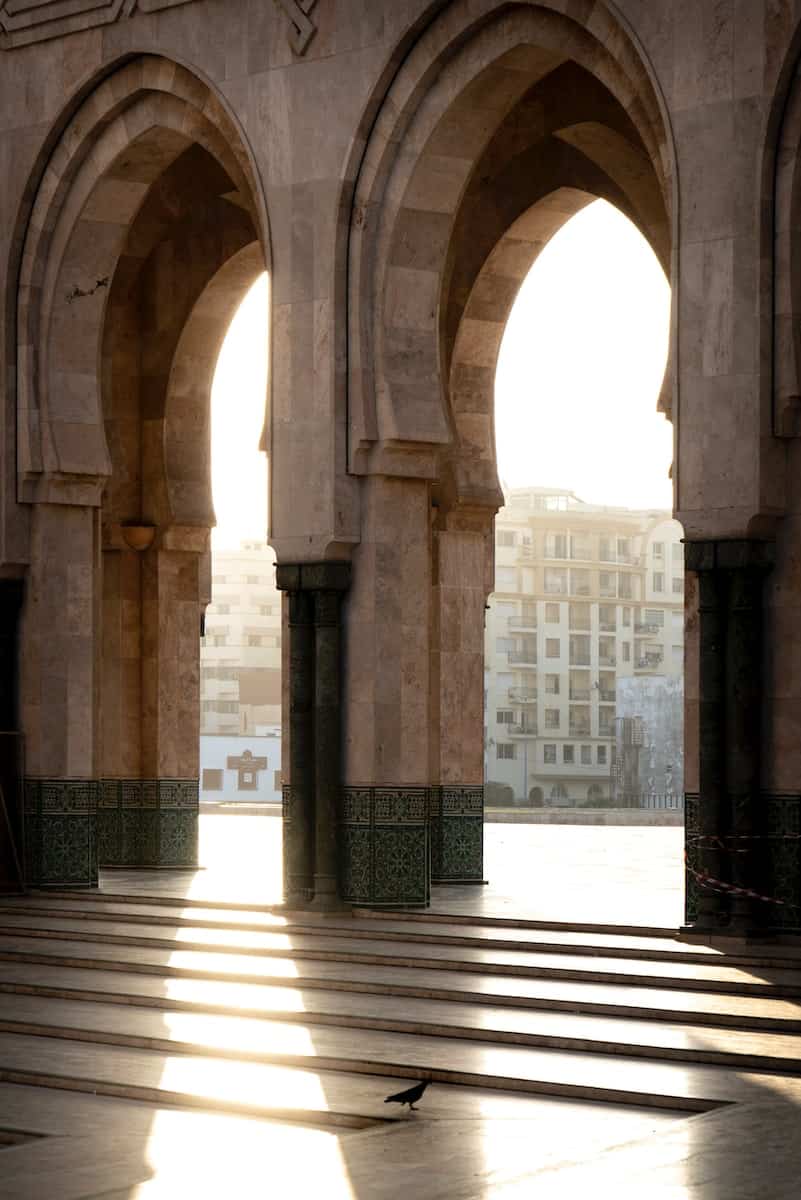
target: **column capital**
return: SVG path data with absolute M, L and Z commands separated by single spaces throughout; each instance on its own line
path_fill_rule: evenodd
M 351 577 L 351 565 L 350 561 L 332 560 L 333 561 L 307 562 L 297 564 L 287 563 L 276 564 L 276 588 L 282 591 L 335 591 L 344 592 L 350 587 Z
M 694 540 L 684 539 L 686 569 L 696 572 L 747 570 L 767 572 L 773 567 L 775 544 L 769 541 L 753 539 L 724 539 Z

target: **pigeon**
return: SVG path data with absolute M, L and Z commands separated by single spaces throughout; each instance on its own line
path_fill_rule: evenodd
M 387 1097 L 384 1102 L 397 1102 L 401 1104 L 408 1104 L 411 1111 L 416 1111 L 415 1104 L 422 1096 L 428 1085 L 428 1081 L 423 1081 L 402 1092 Z

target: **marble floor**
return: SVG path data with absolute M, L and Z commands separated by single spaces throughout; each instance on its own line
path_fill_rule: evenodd
M 280 821 L 270 814 L 216 812 L 201 818 L 201 871 L 103 872 L 99 892 L 0 897 L 0 1200 L 181 1200 L 186 1197 L 358 1200 L 560 1200 L 611 1195 L 632 1200 L 797 1200 L 801 1165 L 801 954 L 789 945 L 692 945 L 674 938 L 681 916 L 681 829 L 488 825 L 485 887 L 439 888 L 431 912 L 314 915 L 280 908 Z M 416 1112 L 384 1104 L 384 1098 L 422 1078 L 430 1084 Z

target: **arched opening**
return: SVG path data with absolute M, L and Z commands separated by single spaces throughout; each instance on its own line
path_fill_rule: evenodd
M 268 481 L 266 458 L 259 448 L 268 375 L 269 277 L 264 273 L 251 286 L 233 318 L 218 358 L 212 391 L 211 466 L 216 525 L 212 533 L 211 602 L 207 608 L 201 654 L 201 802 L 231 805 L 281 804 L 281 603 L 275 584 L 274 555 L 266 542 Z
M 483 9 L 470 29 L 465 8 L 459 5 L 439 20 L 427 51 L 419 47 L 376 125 L 375 154 L 369 148 L 357 189 L 349 246 L 353 308 L 348 337 L 360 364 L 350 380 L 350 464 L 364 479 L 363 500 L 375 517 L 375 540 L 404 577 L 420 567 L 381 531 L 401 509 L 409 527 L 427 513 L 430 551 L 430 639 L 416 662 L 408 636 L 399 652 L 398 693 L 413 674 L 428 680 L 428 705 L 407 705 L 397 735 L 353 738 L 345 762 L 348 781 L 401 779 L 428 784 L 433 795 L 432 876 L 435 882 L 482 880 L 480 821 L 484 759 L 515 765 L 516 778 L 488 774 L 492 795 L 512 786 L 518 805 L 527 806 L 534 787 L 564 804 L 585 799 L 592 777 L 579 787 L 533 774 L 526 749 L 544 726 L 543 614 L 523 605 L 523 555 L 533 549 L 521 541 L 513 609 L 502 616 L 515 625 L 502 652 L 516 654 L 502 705 L 488 704 L 484 738 L 484 605 L 495 584 L 494 516 L 505 500 L 496 455 L 494 404 L 496 370 L 501 343 L 520 286 L 555 235 L 595 200 L 605 200 L 636 227 L 669 277 L 673 238 L 673 152 L 662 105 L 635 49 L 603 5 L 592 35 L 554 7 L 516 6 L 501 13 Z M 615 731 L 611 701 L 614 654 L 598 648 L 586 703 L 577 680 L 574 718 L 579 766 L 588 715 L 603 707 L 606 761 L 600 760 L 608 795 Z M 671 415 L 674 383 L 671 365 L 642 406 Z M 363 628 L 383 629 L 382 615 L 351 596 L 350 611 Z M 615 594 L 616 619 L 633 621 L 634 604 Z M 417 107 L 425 65 L 439 71 Z M 360 675 L 356 654 L 347 664 L 355 698 Z M 353 555 L 357 577 L 363 547 Z M 421 768 L 413 775 L 412 745 Z M 380 219 L 364 219 L 376 206 Z M 606 609 L 613 598 L 596 596 Z
M 266 266 L 266 224 L 247 153 L 229 116 L 209 90 L 183 69 L 146 55 L 103 79 L 63 130 L 38 189 L 22 253 L 19 301 L 18 461 L 20 498 L 31 504 L 32 571 L 23 621 L 27 653 L 22 692 L 32 792 L 56 791 L 69 812 L 80 794 L 86 841 L 54 855 L 47 826 L 58 823 L 59 804 L 50 804 L 29 853 L 29 879 L 39 882 L 92 882 L 100 866 L 193 866 L 197 863 L 200 635 L 210 584 L 209 540 L 214 521 L 209 460 L 210 392 L 219 349 L 241 299 Z M 53 627 L 65 665 L 60 688 L 44 687 Z M 65 596 L 71 616 L 66 624 L 55 618 Z

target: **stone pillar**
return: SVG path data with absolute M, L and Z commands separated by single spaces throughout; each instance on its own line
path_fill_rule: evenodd
M 746 893 L 769 894 L 770 884 L 763 867 L 764 808 L 760 795 L 760 754 L 762 723 L 762 580 L 771 563 L 771 546 L 763 542 L 734 540 L 686 543 L 686 567 L 699 575 L 699 798 L 688 798 L 687 843 L 687 924 L 694 931 L 752 932 L 769 918 L 763 902 Z
M 97 818 L 98 696 L 97 663 L 100 598 L 100 555 L 99 510 L 89 506 L 41 503 L 33 505 L 31 521 L 31 564 L 22 617 L 20 677 L 21 719 L 26 748 L 25 813 L 25 875 L 31 886 L 79 886 L 97 883 Z
M 353 554 L 353 583 L 346 606 L 343 696 L 345 704 L 344 775 L 340 836 L 344 894 L 351 902 L 373 906 L 426 905 L 430 898 L 430 850 L 428 809 L 431 792 L 431 705 L 430 666 L 431 586 L 431 485 L 423 479 L 371 475 L 362 481 L 361 538 Z
M 350 583 L 350 564 L 345 561 L 276 565 L 276 586 L 289 594 L 289 736 L 288 777 L 284 782 L 284 873 L 286 902 L 328 910 L 340 905 L 340 869 L 337 815 L 341 776 L 340 762 L 342 737 L 341 694 L 340 602 Z
M 19 619 L 23 596 L 23 581 L 19 579 L 2 579 L 0 583 L 0 784 L 5 812 L 0 807 L 0 892 L 7 890 L 19 890 L 24 881 L 23 862 L 23 758 L 22 735 L 19 730 L 18 665 Z
M 493 511 L 460 507 L 440 517 L 438 509 L 432 533 L 431 719 L 430 818 L 432 883 L 483 882 L 484 714 L 484 628 L 485 606 L 490 583 L 486 578 L 488 539 L 492 564 Z

